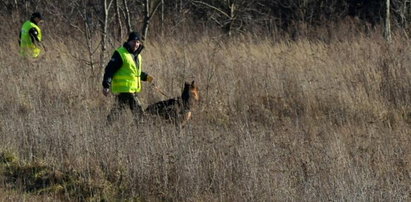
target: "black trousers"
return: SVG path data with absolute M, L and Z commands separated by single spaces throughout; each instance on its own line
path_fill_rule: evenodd
M 118 116 L 126 109 L 127 105 L 133 114 L 135 120 L 137 121 L 141 119 L 143 114 L 143 112 L 142 108 L 139 103 L 138 99 L 135 98 L 134 94 L 130 93 L 121 93 L 117 95 L 116 100 L 117 101 L 111 111 L 107 118 L 108 121 L 111 122 L 118 118 Z

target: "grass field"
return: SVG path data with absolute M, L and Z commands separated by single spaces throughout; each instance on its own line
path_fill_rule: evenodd
M 82 59 L 87 60 L 87 52 L 81 43 L 71 38 L 62 39 L 49 34 L 45 42 L 48 51 L 38 61 L 27 61 L 19 56 L 14 33 L 3 33 L 0 54 L 0 105 L 1 109 L 0 122 L 0 187 L 8 188 L 0 190 L 0 201 L 5 201 L 13 197 L 20 201 L 27 194 L 34 195 L 33 200 L 48 200 L 48 196 L 66 200 L 78 200 L 121 199 L 157 201 L 162 200 L 187 201 L 411 201 L 411 47 L 406 37 L 394 34 L 393 42 L 388 44 L 376 34 L 360 35 L 343 40 L 320 41 L 303 38 L 293 41 L 287 39 L 242 35 L 225 41 L 206 35 L 187 39 L 167 37 L 147 41 L 143 54 L 143 70 L 154 76 L 156 85 L 173 98 L 179 95 L 185 81 L 195 80 L 199 84 L 201 101 L 193 111 L 193 118 L 185 128 L 179 128 L 153 117 L 136 126 L 128 112 L 112 125 L 106 125 L 106 117 L 114 102 L 114 96 L 104 97 L 101 91 L 102 69 L 98 65 L 93 70 Z M 166 98 L 149 85 L 145 85 L 139 97 L 144 106 Z M 104 64 L 108 61 L 112 51 L 122 43 L 113 43 Z

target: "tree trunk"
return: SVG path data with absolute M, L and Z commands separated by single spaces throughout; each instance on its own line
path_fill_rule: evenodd
M 102 30 L 101 37 L 102 43 L 101 45 L 102 49 L 102 53 L 103 55 L 106 50 L 106 40 L 107 34 L 108 18 L 108 13 L 107 4 L 107 0 L 101 0 L 104 2 L 102 2 L 104 6 L 103 18 L 102 25 Z
M 148 33 L 149 24 L 151 19 L 159 7 L 162 2 L 163 1 L 157 1 L 155 6 L 153 10 L 150 9 L 150 0 L 145 0 L 144 9 L 144 20 L 142 30 L 142 39 L 145 40 L 146 40 Z
M 91 68 L 92 73 L 94 73 L 94 62 L 93 45 L 92 34 L 94 30 L 93 29 L 94 25 L 92 13 L 87 10 L 87 6 L 89 6 L 89 3 L 88 3 L 84 6 L 83 11 L 83 16 L 82 16 L 84 24 L 84 33 L 86 40 L 87 48 L 88 52 L 89 64 Z
M 161 0 L 161 34 L 165 33 L 164 32 L 164 8 L 165 10 L 164 5 L 164 0 Z
M 125 12 L 126 16 L 126 21 L 127 33 L 130 33 L 132 29 L 131 30 L 131 25 L 130 12 L 128 7 L 127 0 L 123 0 L 123 3 L 125 8 L 126 14 Z
M 142 39 L 145 40 L 148 32 L 148 27 L 150 19 L 150 8 L 149 4 L 150 2 L 149 0 L 145 0 L 144 9 L 144 13 L 143 11 L 144 16 L 144 20 L 142 30 Z
M 389 43 L 391 40 L 391 33 L 390 16 L 390 0 L 386 0 L 386 6 L 385 15 L 384 32 L 384 37 Z
M 115 0 L 115 7 L 117 20 L 118 26 L 118 37 L 117 35 L 118 39 L 120 39 L 121 40 L 123 35 L 122 30 L 123 30 L 121 17 L 120 12 L 119 4 L 119 0 Z
M 229 4 L 230 12 L 230 17 L 229 22 L 228 29 L 227 33 L 230 38 L 232 34 L 232 28 L 234 21 L 235 9 L 235 5 L 233 2 L 230 6 Z
M 101 36 L 101 47 L 100 62 L 100 66 L 103 67 L 105 57 L 105 53 L 107 49 L 107 37 L 108 21 L 108 17 L 111 4 L 112 1 L 111 0 L 109 4 L 107 4 L 107 0 L 102 0 L 103 8 L 104 9 L 103 14 L 103 19 L 101 22 L 102 31 Z

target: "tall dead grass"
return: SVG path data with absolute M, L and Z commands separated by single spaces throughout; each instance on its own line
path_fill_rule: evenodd
M 403 36 L 396 36 L 391 44 L 387 44 L 380 38 L 373 36 L 360 36 L 346 40 L 333 40 L 328 43 L 306 39 L 294 41 L 273 39 L 265 37 L 243 36 L 224 41 L 207 36 L 185 41 L 171 37 L 149 40 L 143 54 L 145 70 L 153 75 L 157 85 L 171 96 L 179 96 L 184 81 L 196 80 L 200 87 L 202 101 L 193 112 L 193 119 L 185 128 L 177 128 L 154 118 L 146 120 L 143 125 L 135 125 L 129 112 L 113 125 L 106 125 L 106 117 L 114 101 L 114 96 L 107 98 L 101 94 L 101 71 L 91 69 L 72 55 L 87 55 L 80 44 L 71 38 L 59 39 L 49 32 L 48 50 L 41 60 L 28 61 L 18 56 L 14 35 L 3 31 L 5 36 L 0 51 L 0 99 L 0 150 L 13 152 L 21 158 L 20 165 L 40 161 L 56 171 L 74 174 L 77 183 L 60 183 L 66 187 L 56 194 L 66 199 L 125 199 L 191 201 L 318 201 L 327 200 L 350 201 L 408 201 L 411 197 L 411 143 L 411 66 L 410 45 Z M 166 98 L 146 84 L 139 97 L 144 106 Z M 16 187 L 26 192 L 24 180 L 11 180 L 3 175 L 0 185 Z

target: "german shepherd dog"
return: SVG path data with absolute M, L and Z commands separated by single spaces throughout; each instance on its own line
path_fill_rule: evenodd
M 178 97 L 162 101 L 149 105 L 145 110 L 146 113 L 148 113 L 160 116 L 167 120 L 171 121 L 177 125 L 185 125 L 187 121 L 191 118 L 192 115 L 191 110 L 193 106 L 194 102 L 199 101 L 199 89 L 195 84 L 193 80 L 191 83 L 185 82 L 181 97 Z

